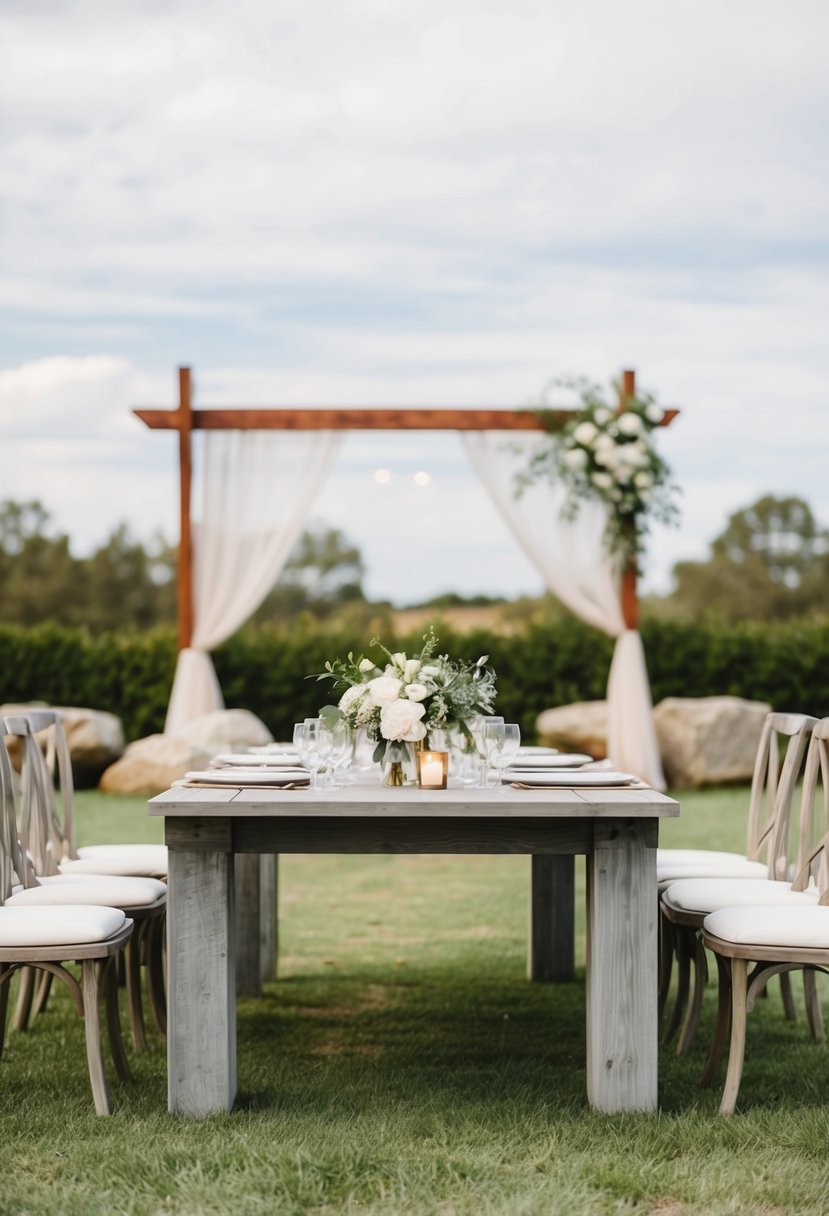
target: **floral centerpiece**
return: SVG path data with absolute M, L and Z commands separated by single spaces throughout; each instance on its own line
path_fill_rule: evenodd
M 551 474 L 563 482 L 568 492 L 563 517 L 574 519 L 584 498 L 595 498 L 605 503 L 609 511 L 604 541 L 609 552 L 622 563 L 636 561 L 641 552 L 649 516 L 667 524 L 677 516 L 670 468 L 655 446 L 652 432 L 663 423 L 665 412 L 652 395 L 641 393 L 625 398 L 623 411 L 608 404 L 600 388 L 584 380 L 554 382 L 553 387 L 565 387 L 576 392 L 580 406 L 563 422 L 560 410 L 540 409 L 538 414 L 553 440 L 533 456 L 528 469 L 519 477 L 519 487 Z
M 377 659 L 349 654 L 346 661 L 327 661 L 317 680 L 331 679 L 336 690 L 343 691 L 336 706 L 324 706 L 319 713 L 325 718 L 345 720 L 353 729 L 363 728 L 376 745 L 373 759 L 382 763 L 389 749 L 426 742 L 430 730 L 458 728 L 471 742 L 470 722 L 477 714 L 491 714 L 496 693 L 495 674 L 487 664 L 487 654 L 472 663 L 437 654 L 437 639 L 430 629 L 420 653 L 410 656 L 403 652 L 392 653 L 375 638 L 370 645 L 379 648 L 384 657 Z

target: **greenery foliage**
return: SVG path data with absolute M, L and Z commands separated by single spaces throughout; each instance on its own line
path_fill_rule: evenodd
M 667 696 L 737 695 L 769 702 L 777 709 L 829 715 L 829 618 L 768 625 L 754 622 L 731 626 L 653 620 L 644 622 L 642 631 L 655 702 Z M 162 729 L 175 662 L 176 646 L 174 631 L 160 628 L 143 635 L 98 635 L 46 623 L 29 629 L 0 625 L 0 701 L 42 700 L 54 704 L 82 704 L 120 714 L 129 739 Z M 521 725 L 523 735 L 533 738 L 537 714 L 549 706 L 604 697 L 613 641 L 567 615 L 548 621 L 533 621 L 515 635 L 479 629 L 461 635 L 440 619 L 435 622 L 442 649 L 448 654 L 485 655 L 498 676 L 497 712 Z M 288 627 L 274 626 L 244 629 L 216 651 L 214 658 L 227 705 L 246 707 L 262 718 L 277 738 L 290 738 L 293 721 L 317 713 L 322 701 L 319 684 L 307 675 L 322 670 L 330 656 L 361 650 L 366 633 L 332 624 L 322 625 L 305 615 Z M 411 652 L 423 645 L 422 629 L 390 640 L 390 648 Z

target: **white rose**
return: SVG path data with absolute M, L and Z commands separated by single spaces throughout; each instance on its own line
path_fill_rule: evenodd
M 588 461 L 588 454 L 581 448 L 574 448 L 567 451 L 563 457 L 564 461 L 568 467 L 576 471 L 581 471 L 586 468 Z
M 415 675 L 419 670 L 421 666 L 420 660 L 414 659 L 410 659 L 405 664 L 403 675 L 403 679 L 406 684 L 412 681 Z
M 604 426 L 610 421 L 612 414 L 610 410 L 600 407 L 595 410 L 593 416 L 596 423 L 600 426 Z
M 598 489 L 609 490 L 613 484 L 613 480 L 609 473 L 597 472 L 593 474 L 591 479 L 593 483 Z
M 412 683 L 407 686 L 405 691 L 408 699 L 415 702 L 422 702 L 429 694 L 429 690 L 422 684 L 416 683 Z
M 641 470 L 634 475 L 634 482 L 637 487 L 641 489 L 650 489 L 653 483 L 652 476 L 649 471 Z
M 629 436 L 636 436 L 642 433 L 643 427 L 642 419 L 637 413 L 630 411 L 625 411 L 619 417 L 616 424 L 619 431 L 623 434 Z
M 633 470 L 628 464 L 620 464 L 615 471 L 615 475 L 616 481 L 622 484 L 629 483 L 633 476 Z
M 394 677 L 385 675 L 367 682 L 367 686 L 374 704 L 378 706 L 382 706 L 392 703 L 399 697 L 403 682 Z
M 647 417 L 648 421 L 655 425 L 659 424 L 664 419 L 664 411 L 657 404 L 649 404 L 645 410 L 645 416 Z
M 607 445 L 600 450 L 596 451 L 595 456 L 596 462 L 608 469 L 613 470 L 619 466 L 621 459 L 619 447 L 610 440 Z
M 421 721 L 425 713 L 425 707 L 421 704 L 410 701 L 398 699 L 381 707 L 380 730 L 383 737 L 388 740 L 414 742 L 425 737 L 426 730 Z
M 592 422 L 584 421 L 575 428 L 572 434 L 575 441 L 584 446 L 589 446 L 597 436 L 598 432 L 597 428 Z
M 363 658 L 359 664 L 359 671 L 366 674 L 374 670 L 376 666 L 374 662 L 367 658 Z
M 368 685 L 353 685 L 345 690 L 339 701 L 338 706 L 343 712 L 347 712 L 357 705 L 367 694 Z

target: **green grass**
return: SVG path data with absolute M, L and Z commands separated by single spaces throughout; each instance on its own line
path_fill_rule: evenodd
M 164 1047 L 156 1037 L 143 1055 L 131 1054 L 136 1080 L 113 1085 L 115 1112 L 109 1120 L 94 1117 L 85 1073 L 82 1028 L 60 993 L 26 1036 L 11 1034 L 0 1070 L 0 1213 L 119 1213 L 438 1214 L 442 1215 L 644 1213 L 662 1216 L 727 1213 L 818 1213 L 829 1209 L 826 1094 L 827 1052 L 810 1044 L 804 1021 L 785 1023 L 776 991 L 752 1015 L 739 1115 L 727 1121 L 716 1116 L 720 1088 L 703 1093 L 696 1084 L 714 1015 L 709 998 L 699 1044 L 685 1060 L 663 1049 L 660 1062 L 660 1113 L 650 1116 L 602 1116 L 587 1109 L 584 1093 L 583 917 L 579 925 L 578 982 L 557 987 L 529 985 L 524 979 L 528 862 L 522 858 L 293 857 L 280 860 L 281 976 L 261 1000 L 239 1006 L 239 1102 L 233 1114 L 196 1123 L 167 1115 Z M 682 794 L 683 817 L 664 827 L 661 843 L 740 847 L 745 822 L 745 790 Z M 144 801 L 85 793 L 78 796 L 79 843 L 106 838 L 160 840 L 161 824 L 146 817 Z

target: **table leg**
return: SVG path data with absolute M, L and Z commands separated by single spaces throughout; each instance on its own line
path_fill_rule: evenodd
M 171 849 L 169 856 L 168 939 L 169 992 L 168 1029 L 168 1110 L 198 1117 L 232 1109 L 236 1093 L 236 1018 L 235 993 L 234 886 L 233 855 L 225 851 Z
M 263 853 L 260 857 L 260 971 L 262 983 L 269 982 L 277 978 L 278 955 L 278 855 Z
M 527 971 L 529 980 L 536 982 L 568 982 L 574 979 L 574 937 L 575 857 L 567 854 L 531 855 L 530 922 L 529 926 Z
M 645 820 L 597 821 L 594 836 L 594 851 L 587 859 L 587 1093 L 592 1106 L 605 1113 L 656 1109 L 658 1054 L 657 1027 L 657 960 L 656 823 Z
M 277 858 L 271 854 L 240 854 L 235 855 L 237 979 L 237 995 L 247 997 L 261 997 L 263 983 L 274 979 L 276 975 L 277 924 L 276 919 L 277 873 Z

